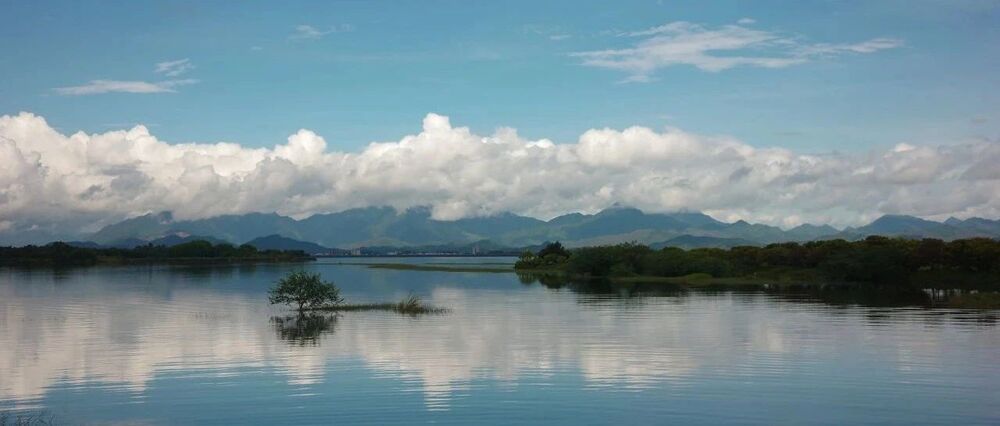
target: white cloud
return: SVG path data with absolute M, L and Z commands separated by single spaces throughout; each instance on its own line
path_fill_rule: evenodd
M 629 37 L 642 37 L 633 47 L 579 52 L 570 55 L 582 59 L 584 65 L 620 70 L 629 74 L 625 81 L 638 82 L 650 81 L 653 73 L 660 69 L 677 65 L 689 65 L 705 71 L 716 72 L 740 66 L 771 68 L 781 68 L 803 63 L 820 56 L 830 56 L 848 53 L 862 54 L 899 47 L 904 43 L 900 39 L 878 38 L 851 44 L 809 44 L 801 42 L 799 37 L 794 37 L 775 32 L 752 29 L 744 26 L 752 21 L 745 18 L 738 21 L 740 25 L 728 25 L 716 28 L 709 28 L 699 24 L 678 21 L 647 29 L 620 34 Z
M 178 60 L 161 62 L 156 64 L 155 68 L 155 72 L 170 77 L 177 77 L 195 68 L 188 58 Z
M 880 50 L 889 49 L 900 47 L 904 44 L 902 40 L 890 38 L 876 38 L 864 42 L 849 44 L 828 44 L 824 43 L 806 46 L 802 46 L 799 53 L 806 56 L 821 55 L 833 55 L 845 53 L 873 53 Z
M 353 25 L 348 24 L 334 25 L 324 30 L 321 30 L 311 25 L 302 24 L 295 27 L 293 34 L 289 36 L 290 39 L 297 40 L 312 40 L 321 38 L 329 34 L 335 33 L 350 32 L 354 30 Z
M 161 93 L 169 93 L 176 92 L 175 87 L 193 84 L 198 82 L 198 80 L 192 79 L 179 79 L 177 80 L 169 80 L 157 82 L 135 81 L 103 80 L 93 80 L 83 85 L 57 88 L 53 89 L 55 93 L 62 95 L 69 95 L 74 96 L 113 93 L 134 93 L 138 94 Z
M 1000 162 L 1000 141 L 986 141 L 940 146 L 901 146 L 867 155 L 807 155 L 780 148 L 757 148 L 731 138 L 699 135 L 674 129 L 658 132 L 644 127 L 588 130 L 574 144 L 521 138 L 514 129 L 501 129 L 489 136 L 476 135 L 465 127 L 453 127 L 448 117 L 428 114 L 421 132 L 392 142 L 373 143 L 358 152 L 331 151 L 321 135 L 302 129 L 274 148 L 248 148 L 232 143 L 198 144 L 168 144 L 158 139 L 143 126 L 97 134 L 60 134 L 40 116 L 23 113 L 0 118 L 0 218 L 9 232 L 37 226 L 44 230 L 91 229 L 126 216 L 170 209 L 180 219 L 252 212 L 277 212 L 295 217 L 356 207 L 389 205 L 400 208 L 429 204 L 435 218 L 450 219 L 509 211 L 544 218 L 572 211 L 597 211 L 617 201 L 649 211 L 701 210 L 725 220 L 743 219 L 781 225 L 791 215 L 803 222 L 854 225 L 886 213 L 904 213 L 935 218 L 1000 215 L 1000 175 L 994 171 Z
M 752 18 L 746 17 L 745 17 L 738 20 L 737 23 L 743 25 L 750 25 L 756 23 L 756 20 Z

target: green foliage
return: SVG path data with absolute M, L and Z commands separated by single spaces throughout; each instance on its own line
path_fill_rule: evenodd
M 648 246 L 631 243 L 609 246 L 581 248 L 574 250 L 568 261 L 568 271 L 572 273 L 591 276 L 619 276 L 632 275 L 641 271 L 641 260 L 652 251 Z
M 282 304 L 295 305 L 299 311 L 326 306 L 341 304 L 343 300 L 339 295 L 339 289 L 331 282 L 324 282 L 318 274 L 311 274 L 304 271 L 296 271 L 279 280 L 276 286 L 269 291 L 269 301 L 273 304 Z
M 525 251 L 519 256 L 519 260 L 515 264 L 515 269 L 544 269 L 551 268 L 564 263 L 570 258 L 570 252 L 564 248 L 560 242 L 547 243 L 537 254 L 529 251 Z
M 23 264 L 28 265 L 45 264 L 78 266 L 96 264 L 98 260 L 98 255 L 93 249 L 79 248 L 60 242 L 56 242 L 41 246 L 31 245 L 19 248 L 5 247 L 0 247 L 0 265 L 16 265 Z
M 560 242 L 557 241 L 553 243 L 548 243 L 544 248 L 539 251 L 538 256 L 543 258 L 550 255 L 555 255 L 559 256 L 568 257 L 570 253 L 563 246 Z
M 227 243 L 215 244 L 202 240 L 197 240 L 169 247 L 149 244 L 129 249 L 113 248 L 93 248 L 75 247 L 59 241 L 42 246 L 8 247 L 0 247 L 0 265 L 43 265 L 66 266 L 92 265 L 102 262 L 115 263 L 126 262 L 211 260 L 216 261 L 242 260 L 257 261 L 298 261 L 312 259 L 306 253 L 298 250 L 279 251 L 275 250 L 260 251 L 254 247 L 246 244 L 236 247 Z
M 916 272 L 935 271 L 1000 275 L 1000 241 L 983 238 L 964 239 L 949 242 L 933 239 L 913 240 L 873 236 L 861 241 L 852 242 L 837 240 L 773 244 L 764 247 L 742 246 L 727 250 L 706 248 L 689 250 L 669 247 L 656 251 L 639 244 L 623 244 L 575 249 L 557 257 L 550 257 L 548 246 L 537 254 L 526 251 L 515 265 L 516 270 L 556 270 L 579 276 L 606 277 L 634 275 L 664 277 L 680 277 L 692 274 L 706 274 L 717 278 L 724 277 L 773 276 L 776 271 L 802 277 L 816 276 L 830 280 L 898 284 L 905 283 Z

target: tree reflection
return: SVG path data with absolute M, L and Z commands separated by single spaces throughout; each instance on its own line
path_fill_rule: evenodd
M 780 301 L 796 303 L 816 303 L 837 308 L 861 307 L 881 309 L 888 308 L 929 308 L 972 309 L 978 321 L 985 324 L 995 324 L 1000 317 L 992 310 L 1000 296 L 996 293 L 971 290 L 937 290 L 914 287 L 870 284 L 782 285 L 752 284 L 732 284 L 714 283 L 692 287 L 662 282 L 645 282 L 574 278 L 562 274 L 517 272 L 518 280 L 524 285 L 538 284 L 553 290 L 565 289 L 579 294 L 641 299 L 647 297 L 680 297 L 692 295 L 712 295 L 731 294 L 738 297 L 764 293 Z M 881 314 L 874 312 L 870 318 L 873 322 L 880 320 Z M 591 299 L 582 299 L 582 304 Z
M 542 273 L 529 273 L 517 272 L 518 278 L 523 285 L 531 285 L 537 283 L 549 289 L 568 289 L 575 293 L 603 295 L 616 295 L 622 297 L 649 296 L 677 296 L 683 294 L 685 289 L 678 285 L 669 283 L 629 282 L 616 281 L 603 278 L 574 278 L 563 275 Z
M 338 316 L 334 314 L 303 313 L 289 316 L 275 316 L 271 318 L 271 322 L 279 338 L 287 342 L 301 346 L 312 345 L 317 345 L 322 335 L 326 333 L 332 333 L 335 328 Z

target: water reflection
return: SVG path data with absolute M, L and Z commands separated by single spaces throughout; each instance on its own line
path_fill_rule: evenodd
M 273 324 L 279 338 L 285 341 L 302 346 L 309 344 L 314 345 L 318 345 L 321 334 L 332 333 L 336 324 L 338 316 L 334 314 L 300 313 L 296 315 L 280 316 L 275 316 L 271 317 L 271 323 Z
M 482 414 L 493 412 L 497 398 L 514 402 L 502 407 L 538 412 L 531 402 L 546 398 L 562 401 L 544 411 L 553 416 L 593 411 L 589 420 L 606 419 L 616 403 L 640 412 L 699 412 L 691 397 L 742 407 L 741 415 L 790 409 L 802 394 L 815 404 L 853 404 L 859 414 L 879 405 L 929 407 L 933 410 L 963 410 L 974 419 L 992 418 L 982 402 L 991 399 L 1000 374 L 994 357 L 1000 334 L 992 321 L 984 325 L 976 314 L 887 306 L 866 306 L 840 293 L 744 292 L 719 289 L 696 292 L 643 284 L 617 285 L 605 282 L 522 285 L 523 277 L 500 274 L 461 274 L 373 270 L 355 266 L 313 266 L 341 285 L 351 301 L 395 300 L 413 290 L 434 306 L 452 308 L 448 316 L 407 317 L 388 312 L 352 312 L 338 316 L 301 316 L 266 305 L 266 288 L 286 270 L 274 265 L 250 269 L 91 269 L 60 277 L 0 272 L 0 407 L 45 407 L 61 404 L 75 410 L 98 410 L 110 420 L 123 408 L 112 396 L 122 394 L 148 408 L 185 402 L 192 389 L 206 395 L 202 411 L 222 410 L 225 391 L 209 392 L 221 383 L 248 389 L 241 397 L 249 401 L 267 398 L 277 406 L 307 406 L 294 398 L 321 397 L 327 406 L 388 411 L 387 405 L 412 416 L 421 409 Z M 267 411 L 244 402 L 240 409 L 258 414 L 260 422 L 281 420 L 282 410 Z M 420 407 L 405 405 L 406 395 L 417 395 Z
M 971 294 L 976 294 L 979 290 L 939 289 L 925 289 L 901 286 L 862 284 L 810 285 L 790 285 L 772 286 L 768 285 L 714 284 L 690 287 L 660 282 L 641 282 L 615 281 L 604 279 L 575 279 L 555 274 L 533 273 L 517 273 L 519 283 L 528 286 L 537 284 L 552 290 L 566 289 L 579 294 L 602 294 L 625 298 L 658 296 L 681 297 L 691 293 L 707 295 L 720 295 L 733 293 L 750 295 L 764 293 L 782 300 L 801 303 L 821 303 L 833 306 L 898 307 L 947 308 L 954 299 Z M 979 310 L 982 320 L 988 322 L 996 319 L 995 310 Z

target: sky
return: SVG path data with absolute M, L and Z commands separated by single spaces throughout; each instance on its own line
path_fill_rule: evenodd
M 0 154 L 0 232 L 40 226 L 70 229 L 163 209 L 193 217 L 269 209 L 299 216 L 375 203 L 397 206 L 433 205 L 436 217 L 444 219 L 511 211 L 545 218 L 571 211 L 593 211 L 617 201 L 656 211 L 705 210 L 722 219 L 747 219 L 784 226 L 809 221 L 851 226 L 889 212 L 936 218 L 1000 215 L 998 184 L 990 171 L 970 172 L 996 152 L 1000 137 L 1000 1 L 758 1 L 488 2 L 466 1 L 396 2 L 91 2 L 83 1 L 3 2 L 0 23 Z M 267 201 L 235 193 L 268 164 L 284 161 L 300 174 L 283 183 L 261 177 L 255 184 L 276 187 Z M 515 166 L 516 160 L 592 177 L 574 188 L 546 189 L 540 171 Z M 747 184 L 754 194 L 709 201 L 694 198 L 764 168 L 776 170 Z M 389 175 L 426 172 L 430 163 L 443 180 L 430 189 L 408 190 L 408 176 L 395 183 Z M 834 175 L 840 183 L 806 189 L 787 179 L 796 173 Z M 838 186 L 864 172 L 847 166 L 869 167 L 868 175 L 888 174 L 853 191 Z M 432 129 L 473 147 L 432 140 L 418 150 L 404 142 L 429 138 Z M 891 157 L 926 152 L 908 169 L 892 169 Z M 612 165 L 584 160 L 590 147 L 622 162 Z M 699 159 L 686 164 L 671 154 L 647 165 L 650 158 L 687 149 Z M 175 157 L 149 157 L 138 140 L 154 141 L 158 149 Z M 206 179 L 181 191 L 171 186 L 198 173 Z M 161 193 L 168 188 L 189 194 L 167 203 Z M 338 169 L 319 175 L 306 170 L 319 164 Z M 224 205 L 193 202 L 199 197 L 226 200 Z M 535 153 L 550 145 L 558 160 Z M 769 163 L 760 158 L 766 152 L 785 156 Z M 731 146 L 741 160 L 732 160 L 721 146 Z M 311 158 L 283 156 L 299 148 Z M 370 158 L 371 168 L 345 163 Z M 373 187 L 372 183 L 397 184 L 395 188 Z M 467 164 L 439 163 L 441 157 Z

